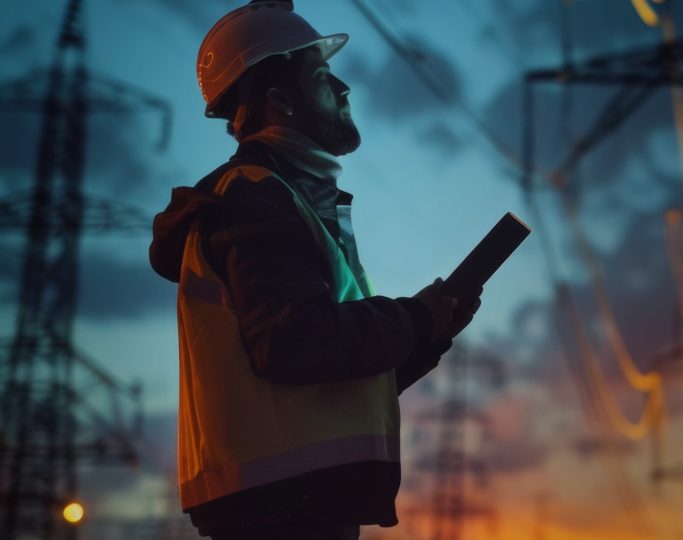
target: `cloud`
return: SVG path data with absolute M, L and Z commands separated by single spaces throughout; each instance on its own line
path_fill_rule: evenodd
M 145 250 L 141 250 L 136 259 L 121 259 L 118 249 L 106 254 L 100 250 L 88 249 L 81 256 L 81 264 L 79 268 L 79 290 L 77 300 L 77 316 L 103 321 L 115 319 L 134 319 L 160 312 L 172 313 L 175 308 L 176 285 L 169 282 L 157 275 L 147 263 Z M 4 254 L 4 263 L 0 272 L 0 302 L 7 304 L 15 304 L 18 300 L 21 267 L 23 250 L 19 244 L 3 241 L 0 246 Z M 139 249 L 140 242 L 130 240 L 132 249 Z
M 675 285 L 666 251 L 666 243 L 663 220 L 655 219 L 649 215 L 634 217 L 625 229 L 621 241 L 614 251 L 603 257 L 605 287 L 622 334 L 632 355 L 638 359 L 642 370 L 649 369 L 649 358 L 658 350 L 672 344 L 672 331 L 678 316 L 675 294 Z M 576 298 L 584 313 L 593 313 L 592 317 L 597 324 L 598 318 L 590 290 L 586 287 L 575 288 Z M 672 200 L 661 209 L 660 217 L 668 206 L 679 205 L 683 202 L 680 197 Z
M 650 44 L 657 44 L 661 42 L 661 28 L 649 28 L 639 18 L 636 11 L 630 4 L 626 5 L 620 0 L 603 0 L 599 3 L 591 2 L 546 2 L 542 0 L 532 0 L 517 2 L 507 2 L 497 0 L 495 9 L 499 20 L 507 22 L 507 27 L 513 30 L 516 40 L 524 51 L 533 59 L 548 59 L 551 55 L 559 62 L 561 47 L 562 25 L 569 29 L 574 53 L 580 58 L 586 54 L 607 53 L 637 45 Z M 679 20 L 683 15 L 683 9 L 679 2 L 669 0 L 663 8 L 669 10 L 674 20 Z M 658 9 L 657 4 L 649 3 Z
M 149 122 L 144 122 L 133 115 L 118 114 L 90 115 L 86 123 L 87 135 L 82 142 L 85 153 L 85 191 L 126 194 L 132 198 L 148 188 L 154 175 L 154 156 L 158 126 Z M 0 113 L 0 180 L 6 188 L 19 189 L 17 177 L 33 175 L 39 156 L 39 145 L 41 126 L 40 115 L 18 112 Z M 21 186 L 24 190 L 32 188 L 30 184 Z
M 408 120 L 428 114 L 442 111 L 445 103 L 438 99 L 423 82 L 424 77 L 415 73 L 404 60 L 390 49 L 378 66 L 371 66 L 364 56 L 350 51 L 345 55 L 346 62 L 339 71 L 352 83 L 361 84 L 370 89 L 365 107 L 368 113 L 378 118 L 395 122 Z M 458 76 L 455 67 L 450 59 L 420 37 L 409 36 L 402 40 L 413 52 L 417 62 L 446 96 L 449 103 L 454 103 L 460 94 Z
M 435 122 L 419 132 L 418 137 L 420 143 L 436 151 L 446 157 L 451 156 L 460 150 L 463 144 L 461 137 L 455 131 L 452 127 L 445 123 L 441 122 Z
M 486 450 L 481 457 L 486 464 L 490 472 L 495 473 L 515 473 L 534 469 L 542 465 L 543 461 L 551 453 L 551 448 L 545 445 L 531 439 L 517 439 L 503 444 L 499 441 L 493 440 L 490 445 L 487 445 Z
M 588 459 L 602 455 L 608 452 L 613 454 L 624 455 L 633 454 L 638 446 L 635 443 L 627 439 L 618 439 L 607 441 L 601 440 L 594 437 L 578 437 L 573 441 L 572 448 L 575 453 L 582 459 Z
M 460 82 L 455 67 L 445 54 L 438 51 L 421 39 L 410 37 L 404 42 L 409 43 L 420 63 L 440 90 L 446 97 L 446 103 L 435 96 L 424 83 L 421 76 L 415 72 L 400 58 L 393 51 L 389 50 L 378 66 L 372 65 L 365 56 L 358 54 L 352 48 L 344 54 L 345 61 L 339 69 L 340 76 L 352 85 L 361 85 L 369 89 L 365 100 L 362 104 L 364 113 L 378 120 L 390 123 L 416 121 L 418 126 L 412 130 L 418 143 L 434 151 L 445 159 L 450 158 L 462 149 L 464 142 L 457 130 L 442 119 L 444 112 L 452 111 L 451 107 L 460 96 Z
M 678 185 L 667 180 L 664 184 L 655 183 L 648 181 L 637 190 L 631 180 L 587 187 L 589 194 L 607 193 L 603 201 L 586 213 L 580 207 L 580 220 L 589 240 L 593 243 L 604 278 L 605 290 L 619 330 L 631 355 L 642 372 L 652 369 L 654 356 L 659 352 L 669 350 L 681 336 L 675 329 L 680 328 L 681 312 L 676 300 L 675 285 L 668 258 L 663 215 L 671 207 L 683 207 L 683 200 Z M 530 299 L 519 306 L 511 318 L 509 331 L 487 336 L 486 345 L 504 360 L 512 380 L 528 380 L 539 386 L 552 389 L 556 401 L 577 407 L 578 397 L 566 355 L 576 361 L 581 357 L 569 315 L 552 299 Z M 626 410 L 640 407 L 639 395 L 626 387 L 606 337 L 605 323 L 600 316 L 584 266 L 569 235 L 560 238 L 554 228 L 552 238 L 563 261 L 572 260 L 573 274 L 565 274 L 571 295 L 598 356 L 601 368 L 612 392 L 622 400 Z M 614 233 L 614 239 L 608 243 L 593 241 L 605 227 Z M 667 377 L 665 387 L 668 393 L 675 393 L 680 384 Z M 556 217 L 565 233 L 569 226 L 561 212 Z M 568 350 L 564 348 L 561 336 L 565 336 Z M 614 205 L 619 198 L 623 199 L 624 204 Z M 675 156 L 668 155 L 669 161 L 676 161 Z M 608 213 L 610 201 L 615 208 Z
M 554 171 L 564 162 L 572 147 L 571 141 L 587 134 L 607 100 L 616 92 L 616 88 L 576 86 L 571 90 L 557 84 L 547 83 L 534 86 L 535 99 L 533 128 L 534 146 L 534 165 L 537 171 Z M 641 162 L 652 164 L 652 154 L 656 149 L 651 148 L 653 137 L 673 135 L 673 122 L 670 95 L 661 90 L 623 123 L 620 129 L 606 137 L 586 154 L 581 163 L 579 179 L 583 178 L 582 186 L 601 188 L 638 172 L 634 164 Z M 512 81 L 503 87 L 487 108 L 485 114 L 486 122 L 498 137 L 521 155 L 526 121 L 522 107 L 522 82 Z M 573 94 L 571 109 L 565 100 L 570 97 L 567 91 Z
M 485 463 L 492 472 L 513 473 L 540 467 L 547 456 L 551 453 L 553 441 L 540 436 L 535 412 L 542 409 L 550 413 L 549 407 L 554 401 L 554 397 L 547 392 L 526 382 L 517 381 L 497 394 L 486 407 L 481 410 L 482 417 L 486 419 L 487 437 L 483 438 L 484 443 L 478 451 L 479 458 Z
M 39 115 L 16 112 L 0 113 L 0 181 L 5 188 L 20 189 L 24 190 L 29 189 L 31 185 L 22 185 L 19 181 L 20 177 L 32 174 L 35 167 L 37 152 L 39 121 Z
M 178 525 L 184 525 L 188 533 L 193 532 L 187 517 L 182 514 L 177 497 L 176 456 L 176 412 L 153 414 L 146 418 L 143 435 L 131 441 L 138 451 L 138 458 L 135 466 L 116 462 L 98 463 L 81 468 L 79 475 L 79 496 L 85 503 L 89 518 L 83 525 L 85 537 L 109 537 L 123 531 L 138 531 L 131 536 L 136 539 L 140 530 L 157 532 L 161 534 L 171 528 L 177 531 Z
M 380 10 L 383 14 L 386 13 L 391 16 L 394 11 L 397 15 L 404 16 L 409 16 L 416 13 L 415 3 L 410 0 L 379 0 L 377 4 L 380 4 Z
M 650 28 L 641 21 L 632 6 L 617 0 L 607 0 L 598 3 L 590 2 L 548 3 L 541 0 L 528 0 L 519 3 L 498 2 L 499 20 L 508 21 L 527 60 L 524 69 L 559 68 L 563 61 L 561 51 L 561 27 L 564 23 L 570 31 L 574 62 L 579 62 L 598 55 L 626 53 L 631 50 L 659 46 L 662 42 L 662 28 Z M 582 159 L 579 176 L 570 181 L 581 184 L 580 188 L 603 187 L 643 172 L 637 169 L 668 161 L 661 153 L 652 160 L 653 143 L 658 135 L 672 134 L 673 119 L 669 88 L 663 87 L 657 91 L 612 134 L 606 137 Z M 534 138 L 535 142 L 535 165 L 539 171 L 553 171 L 565 160 L 574 142 L 586 133 L 596 120 L 601 109 L 619 90 L 618 86 L 577 84 L 570 86 L 552 82 L 534 84 L 535 106 Z M 485 114 L 486 122 L 506 144 L 522 153 L 523 130 L 526 122 L 522 109 L 522 73 L 501 88 L 497 96 L 491 101 Z M 667 1 L 666 6 L 674 18 L 683 16 L 683 3 Z M 625 69 L 622 61 L 618 70 Z M 677 150 L 669 146 L 668 152 Z
M 5 37 L 0 40 L 0 54 L 14 54 L 27 48 L 31 48 L 35 41 L 36 29 L 26 24 L 21 24 L 16 27 Z
M 154 0 L 164 12 L 176 17 L 190 25 L 194 30 L 202 34 L 206 33 L 209 29 L 219 18 L 230 11 L 246 4 L 246 1 L 238 0 L 214 0 L 198 2 L 191 0 Z
M 89 122 L 89 135 L 83 142 L 86 153 L 84 179 L 84 191 L 87 197 L 116 201 L 136 209 L 156 189 L 152 181 L 158 174 L 158 163 L 153 160 L 154 143 L 148 124 L 130 117 L 111 115 L 94 115 Z M 171 286 L 155 275 L 147 263 L 145 249 L 141 249 L 135 262 L 122 258 L 118 252 L 104 253 L 85 249 L 81 256 L 79 315 L 104 320 L 114 318 L 143 316 L 158 309 L 173 309 L 174 293 Z M 36 166 L 40 125 L 39 115 L 10 113 L 0 115 L 0 185 L 4 200 L 11 200 L 19 192 L 31 193 Z M 23 248 L 23 232 L 11 241 L 6 237 L 2 243 L 6 262 L 0 272 L 0 280 L 3 284 L 2 301 L 8 303 L 15 302 Z M 148 212 L 141 207 L 139 213 L 144 215 Z M 148 224 L 151 231 L 151 215 Z
M 176 444 L 177 414 L 175 410 L 166 412 L 150 414 L 144 417 L 142 433 L 129 441 L 135 449 L 137 456 L 134 468 L 127 464 L 121 463 L 111 467 L 99 467 L 87 470 L 82 478 L 90 493 L 98 493 L 103 495 L 111 491 L 117 491 L 127 489 L 142 476 L 167 476 L 176 469 Z
M 79 316 L 100 320 L 123 318 L 133 319 L 161 311 L 174 312 L 176 286 L 157 275 L 146 262 L 146 253 L 142 253 L 135 260 L 129 261 L 121 259 L 117 253 L 90 252 L 83 256 L 80 271 L 81 280 L 80 284 L 78 310 Z
M 666 254 L 663 215 L 668 208 L 682 206 L 670 96 L 665 89 L 654 96 L 610 137 L 592 150 L 582 162 L 579 175 L 570 178 L 567 193 L 577 202 L 580 222 L 602 265 L 609 298 L 620 328 L 629 348 L 643 370 L 649 369 L 648 360 L 656 350 L 668 346 L 672 339 L 671 330 L 677 311 L 673 295 L 674 285 Z M 536 90 L 536 165 L 541 170 L 551 170 L 558 166 L 567 154 L 570 144 L 562 126 L 569 122 L 575 134 L 584 133 L 595 119 L 597 112 L 614 90 L 582 88 L 574 88 L 574 107 L 567 113 L 561 86 L 551 84 L 538 86 Z M 554 365 L 546 359 L 562 357 L 552 327 L 569 328 L 569 320 L 562 315 L 559 319 L 552 304 L 534 306 L 535 319 L 551 322 L 537 337 L 528 334 L 518 323 L 509 336 L 500 338 L 499 350 L 528 359 L 537 359 L 525 364 L 528 374 L 559 387 L 568 374 L 563 366 Z M 559 224 L 562 235 L 554 234 L 553 240 L 562 259 L 569 262 L 572 295 L 595 342 L 605 344 L 605 335 L 590 288 L 585 282 L 587 274 L 570 234 L 567 219 L 557 205 L 553 209 L 552 219 Z M 522 139 L 521 84 L 511 81 L 493 101 L 486 115 L 499 136 L 510 144 Z M 529 304 L 522 307 L 513 320 L 524 321 Z M 616 382 L 621 375 L 613 368 L 607 367 L 607 376 Z M 605 358 L 605 366 L 614 365 L 610 358 Z M 492 122 L 497 118 L 505 118 L 506 122 Z

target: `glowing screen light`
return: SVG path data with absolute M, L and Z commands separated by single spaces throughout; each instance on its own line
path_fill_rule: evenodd
M 63 515 L 65 520 L 70 523 L 77 523 L 81 521 L 84 515 L 84 509 L 82 505 L 78 503 L 74 502 L 65 506 L 63 510 Z

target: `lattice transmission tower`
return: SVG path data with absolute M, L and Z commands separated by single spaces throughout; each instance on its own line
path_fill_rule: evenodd
M 529 200 L 533 201 L 532 193 L 535 189 L 536 164 L 536 89 L 539 85 L 558 84 L 568 88 L 583 86 L 602 87 L 612 91 L 612 96 L 601 109 L 587 130 L 579 135 L 558 166 L 549 174 L 545 175 L 560 193 L 570 187 L 570 177 L 584 160 L 619 129 L 661 89 L 670 89 L 676 94 L 683 90 L 683 40 L 670 36 L 657 46 L 644 47 L 613 54 L 597 55 L 580 62 L 566 58 L 563 65 L 550 68 L 527 71 L 524 80 L 523 110 L 524 116 L 523 151 L 524 168 L 522 178 L 522 185 Z M 679 481 L 683 476 L 683 462 L 662 465 L 661 444 L 662 433 L 659 427 L 651 431 L 651 479 L 656 482 L 668 479 Z M 683 298 L 683 289 L 680 284 L 681 268 L 680 223 L 682 210 L 677 208 L 667 211 L 666 224 L 671 251 L 670 255 L 679 298 Z M 588 411 L 597 418 L 607 418 L 604 405 L 593 399 L 598 393 L 585 367 L 569 355 L 571 368 L 584 396 Z M 658 371 L 664 361 L 680 361 L 683 357 L 680 337 L 670 350 L 661 354 L 651 362 L 651 368 Z M 558 297 L 568 312 L 572 313 L 572 302 L 565 285 L 561 283 Z M 676 318 L 677 335 L 680 336 L 680 320 Z M 676 117 L 677 112 L 674 108 L 674 121 L 681 122 Z M 538 215 L 537 207 L 531 202 L 532 207 Z M 550 252 L 546 238 L 546 252 Z M 556 268 L 550 273 L 558 274 Z M 629 498 L 627 504 L 633 504 Z
M 84 232 L 149 228 L 149 220 L 132 206 L 86 197 L 83 191 L 88 115 L 94 112 L 129 112 L 151 107 L 163 113 L 165 133 L 170 121 L 169 107 L 156 97 L 88 71 L 85 60 L 86 43 L 81 1 L 69 0 L 58 37 L 50 69 L 34 71 L 24 78 L 0 85 L 0 113 L 40 113 L 41 127 L 33 188 L 24 192 L 18 190 L 0 203 L 0 231 L 24 231 L 25 239 L 14 334 L 3 347 L 0 361 L 0 536 L 4 539 L 74 540 L 79 528 L 68 524 L 61 515 L 65 504 L 78 499 L 77 468 L 85 460 L 133 461 L 136 455 L 133 440 L 140 417 L 140 385 L 123 385 L 78 350 L 72 338 L 76 312 L 80 239 Z
M 479 455 L 483 448 L 472 448 L 482 444 L 487 437 L 475 444 L 468 445 L 465 440 L 468 425 L 485 435 L 489 433 L 487 414 L 468 404 L 467 385 L 469 379 L 473 378 L 487 387 L 497 389 L 505 383 L 505 375 L 502 361 L 492 354 L 479 355 L 476 362 L 470 363 L 467 348 L 456 345 L 441 366 L 440 381 L 447 384 L 448 397 L 440 400 L 438 407 L 419 413 L 416 418 L 420 431 L 428 432 L 423 448 L 417 452 L 417 458 L 413 465 L 414 472 L 431 479 L 432 483 L 431 497 L 426 496 L 428 507 L 411 509 L 410 513 L 428 515 L 430 527 L 426 540 L 460 540 L 465 538 L 465 523 L 468 518 L 483 519 L 491 529 L 495 529 L 497 516 L 490 494 L 490 476 L 485 458 Z

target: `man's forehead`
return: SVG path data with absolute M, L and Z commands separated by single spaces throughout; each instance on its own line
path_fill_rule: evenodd
M 324 59 L 321 51 L 318 46 L 314 46 L 303 50 L 303 62 L 307 65 L 318 67 L 320 66 L 329 67 L 329 65 Z

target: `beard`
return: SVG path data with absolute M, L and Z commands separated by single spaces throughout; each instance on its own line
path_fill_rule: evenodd
M 359 131 L 351 117 L 348 104 L 333 112 L 328 110 L 310 110 L 304 129 L 307 135 L 317 142 L 321 147 L 334 156 L 340 156 L 353 152 L 360 146 L 361 138 Z
M 322 147 L 334 156 L 341 156 L 353 152 L 360 146 L 361 138 L 359 131 L 350 116 L 341 118 L 336 123 L 326 123 L 320 125 L 320 132 L 317 141 Z

